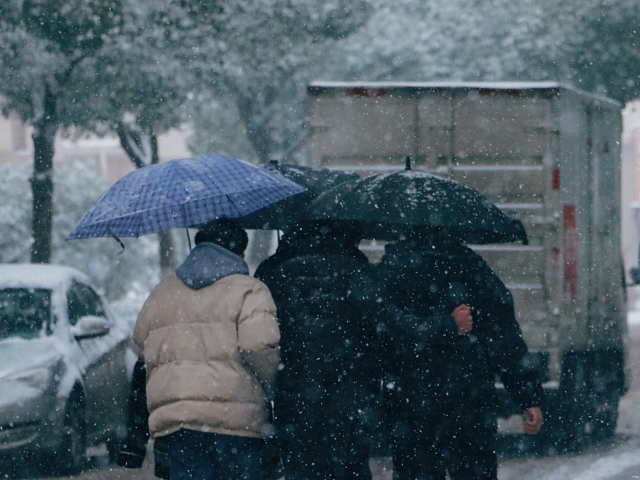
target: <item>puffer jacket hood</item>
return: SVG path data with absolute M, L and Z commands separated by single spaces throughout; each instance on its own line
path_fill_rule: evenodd
M 235 274 L 249 275 L 249 268 L 242 258 L 228 250 L 218 245 L 208 242 L 204 242 L 195 246 L 185 261 L 176 271 L 176 275 L 185 285 L 194 290 L 198 290 L 210 285 L 224 277 Z

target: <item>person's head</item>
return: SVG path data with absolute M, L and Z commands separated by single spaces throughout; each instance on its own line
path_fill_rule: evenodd
M 363 238 L 362 228 L 358 225 L 354 223 L 349 223 L 343 222 L 338 225 L 337 230 L 337 235 L 341 238 L 345 245 L 353 246 L 357 247 Z
M 458 241 L 455 235 L 453 234 L 452 229 L 445 227 L 430 227 L 424 226 L 422 227 L 414 227 L 406 231 L 405 240 L 417 244 L 415 245 L 428 244 L 438 244 L 454 242 Z
M 343 221 L 327 220 L 325 221 L 318 221 L 308 225 L 307 226 L 310 232 L 310 236 L 322 237 L 326 239 L 334 240 L 345 246 L 352 247 L 357 246 L 362 238 L 361 230 L 356 224 L 348 223 Z
M 248 236 L 246 232 L 236 221 L 229 219 L 219 219 L 207 223 L 201 226 L 195 236 L 195 244 L 197 245 L 204 242 L 208 242 L 216 244 L 232 252 L 237 255 L 242 256 L 248 244 Z

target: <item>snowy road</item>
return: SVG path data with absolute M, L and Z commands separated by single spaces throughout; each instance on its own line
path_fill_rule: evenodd
M 551 480 L 603 480 L 640 479 L 640 385 L 638 381 L 640 377 L 640 312 L 634 311 L 629 314 L 629 327 L 630 339 L 628 360 L 631 373 L 630 390 L 620 402 L 620 413 L 616 436 L 611 440 L 590 446 L 581 452 L 569 455 L 537 457 L 503 458 L 500 463 L 499 479 L 504 480 L 536 480 L 540 479 Z
M 620 415 L 616 437 L 608 441 L 593 445 L 578 453 L 563 455 L 539 457 L 533 456 L 502 457 L 500 461 L 499 480 L 607 480 L 640 479 L 640 386 L 636 380 L 640 375 L 640 312 L 633 312 L 630 316 L 630 331 L 629 366 L 632 372 L 631 389 L 620 403 Z M 122 468 L 106 465 L 106 450 L 95 449 L 91 460 L 94 467 L 73 479 L 84 480 L 154 480 L 151 462 L 147 461 L 141 470 L 127 470 Z M 387 459 L 373 459 L 372 464 L 374 472 L 374 480 L 391 480 L 391 472 L 383 467 L 390 465 Z M 36 479 L 33 475 L 23 475 L 17 478 Z

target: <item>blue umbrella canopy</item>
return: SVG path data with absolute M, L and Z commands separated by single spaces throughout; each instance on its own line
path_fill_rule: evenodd
M 277 173 L 243 161 L 220 155 L 206 155 L 201 157 L 184 158 L 142 168 L 128 174 L 107 190 L 84 216 L 67 239 L 76 239 L 115 236 L 120 237 L 136 237 L 177 228 L 183 228 L 222 218 L 240 218 L 268 205 L 305 191 L 302 187 Z

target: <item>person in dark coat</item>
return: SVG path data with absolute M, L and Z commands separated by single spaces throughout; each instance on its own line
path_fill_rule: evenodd
M 371 479 L 368 462 L 370 446 L 367 425 L 374 420 L 379 381 L 374 344 L 376 336 L 374 326 L 364 322 L 360 311 L 350 294 L 350 280 L 369 264 L 366 256 L 357 249 L 357 237 L 347 228 L 335 224 L 325 223 L 305 227 L 306 234 L 298 236 L 286 259 L 278 262 L 272 261 L 258 271 L 260 278 L 269 288 L 276 303 L 281 334 L 281 368 L 278 374 L 275 405 L 275 419 L 286 480 L 315 479 Z
M 146 454 L 148 441 L 150 437 L 148 424 L 149 412 L 147 408 L 146 389 L 146 371 L 143 359 L 138 359 L 134 367 L 130 395 L 127 428 L 127 435 L 121 445 L 117 460 L 117 464 L 126 468 L 137 469 L 142 467 Z M 154 441 L 154 476 L 166 480 L 170 479 L 168 452 L 169 447 L 165 437 L 160 437 Z
M 265 283 L 273 281 L 272 276 L 276 271 L 280 264 L 296 256 L 297 247 L 304 247 L 302 242 L 304 239 L 315 235 L 315 226 L 312 224 L 296 224 L 286 231 L 279 240 L 276 252 L 261 262 L 255 271 L 254 276 Z
M 389 319 L 380 331 L 389 354 L 384 367 L 385 401 L 392 428 L 394 479 L 444 479 L 447 470 L 451 479 L 497 479 L 497 466 L 494 439 L 497 430 L 495 376 L 499 375 L 506 389 L 525 415 L 525 433 L 536 434 L 542 423 L 541 405 L 542 391 L 537 372 L 528 366 L 526 360 L 527 348 L 515 317 L 513 301 L 509 291 L 481 257 L 460 243 L 449 239 L 444 231 L 434 234 L 417 231 L 408 239 L 388 246 L 378 269 L 379 281 L 385 286 L 382 301 L 395 304 L 406 316 Z M 472 318 L 472 330 L 456 329 L 450 317 L 460 305 L 468 305 Z M 418 321 L 425 315 L 432 317 L 430 322 Z

